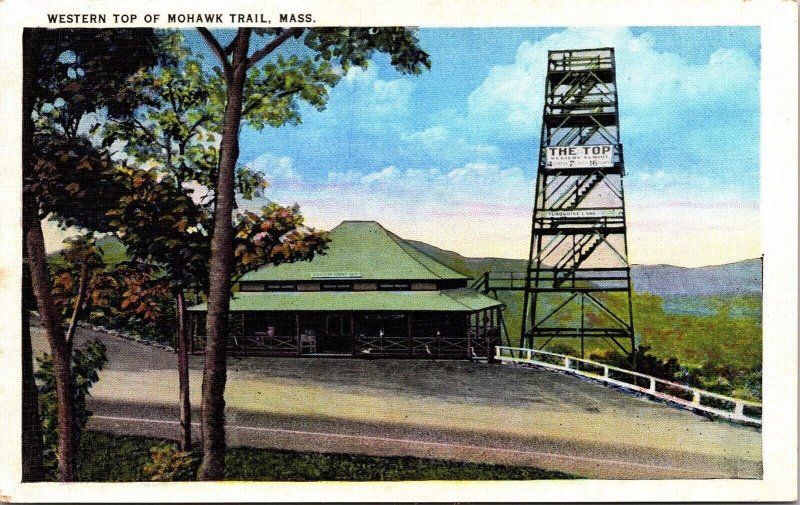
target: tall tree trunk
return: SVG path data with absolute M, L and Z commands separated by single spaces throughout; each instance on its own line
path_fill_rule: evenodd
M 74 478 L 74 421 L 73 388 L 71 377 L 71 344 L 66 340 L 62 325 L 61 316 L 54 305 L 42 231 L 41 222 L 38 218 L 38 209 L 31 195 L 22 195 L 27 204 L 24 211 L 29 219 L 26 227 L 24 240 L 26 244 L 32 285 L 43 327 L 48 340 L 52 355 L 56 391 L 58 434 L 58 480 L 71 482 Z
M 58 436 L 58 469 L 57 476 L 60 481 L 72 481 L 74 477 L 74 457 L 73 388 L 71 378 L 71 344 L 66 340 L 61 323 L 61 317 L 53 301 L 49 274 L 38 204 L 34 195 L 28 191 L 23 191 L 23 240 L 27 255 L 32 288 L 41 320 L 52 354 L 56 389 Z M 22 121 L 23 141 L 22 156 L 24 180 L 30 180 L 33 173 L 33 156 L 34 128 L 32 113 L 35 100 L 32 94 L 33 78 L 30 65 L 23 65 L 23 116 Z M 24 48 L 30 49 L 31 37 L 23 37 Z M 25 54 L 35 54 L 29 51 Z
M 38 393 L 34 378 L 33 355 L 30 327 L 30 310 L 35 306 L 27 261 L 27 255 L 23 252 L 22 317 L 22 478 L 23 482 L 35 482 L 44 480 L 42 455 L 43 451 L 43 444 L 41 420 L 39 414 Z
M 37 308 L 31 281 L 26 242 L 27 233 L 31 222 L 38 220 L 38 207 L 32 197 L 23 192 L 23 256 L 22 357 L 23 407 L 22 411 L 23 431 L 23 480 L 43 480 L 42 454 L 43 442 L 38 404 L 38 395 L 33 374 L 33 356 L 30 332 L 30 311 Z M 32 91 L 33 87 L 33 77 L 30 65 L 23 64 L 22 134 L 22 146 L 23 180 L 27 183 L 33 169 L 32 154 L 34 135 L 34 125 L 32 117 L 34 98 Z M 23 35 L 23 49 L 25 54 L 33 54 L 31 37 Z
M 181 428 L 180 441 L 180 448 L 185 451 L 190 451 L 192 443 L 191 426 L 191 412 L 189 378 L 188 353 L 188 344 L 185 320 L 185 302 L 183 290 L 179 289 L 176 295 L 177 332 L 178 350 L 179 393 L 180 407 L 180 424 Z
M 242 110 L 242 98 L 247 66 L 247 54 L 249 46 L 250 30 L 241 28 L 233 53 L 227 92 L 227 101 L 222 125 L 223 129 L 215 195 L 214 229 L 211 244 L 211 254 L 209 264 L 209 293 L 207 317 L 207 335 L 202 389 L 201 426 L 203 449 L 203 460 L 198 472 L 198 480 L 221 480 L 224 475 L 225 437 L 224 420 L 224 393 L 227 373 L 226 354 L 233 254 L 233 239 L 232 216 L 234 205 L 234 173 L 239 153 L 239 133 Z

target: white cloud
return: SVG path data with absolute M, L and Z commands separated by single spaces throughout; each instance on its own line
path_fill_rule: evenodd
M 370 65 L 366 70 L 355 66 L 343 77 L 343 83 L 347 89 L 337 100 L 337 106 L 342 107 L 346 106 L 358 111 L 357 117 L 383 117 L 404 110 L 407 106 L 415 85 L 408 79 L 401 78 L 389 80 L 379 79 L 377 65 Z M 346 105 L 341 103 L 345 98 L 350 102 Z
M 370 173 L 366 175 L 361 178 L 361 182 L 366 185 L 370 185 L 377 182 L 381 183 L 390 181 L 396 178 L 398 172 L 397 168 L 393 166 L 389 166 L 379 171 Z
M 370 171 L 332 170 L 318 183 L 308 181 L 294 171 L 292 158 L 270 155 L 260 157 L 260 165 L 279 166 L 284 169 L 272 173 L 288 175 L 291 186 L 278 176 L 267 191 L 267 198 L 282 203 L 298 203 L 309 224 L 329 230 L 345 219 L 376 220 L 404 238 L 420 240 L 470 256 L 527 257 L 530 238 L 530 223 L 534 192 L 532 174 L 517 167 L 504 167 L 494 163 L 470 162 L 447 169 L 435 168 L 401 168 L 392 165 Z M 647 182 L 643 188 L 627 194 L 630 260 L 635 263 L 668 263 L 687 266 L 730 262 L 760 254 L 758 203 L 735 193 L 720 194 L 703 199 L 688 198 L 683 188 L 688 185 L 703 191 L 716 184 L 713 179 L 698 175 L 688 180 L 664 170 L 654 169 L 635 174 L 634 180 Z M 260 206 L 264 201 L 241 202 L 246 206 Z
M 471 143 L 466 138 L 454 135 L 445 126 L 437 125 L 411 133 L 401 133 L 401 140 L 408 143 L 411 149 L 423 150 L 429 155 L 435 155 L 439 159 L 444 158 L 453 161 L 478 157 L 489 158 L 498 155 L 501 151 L 495 146 L 483 143 Z
M 528 247 L 530 210 L 533 199 L 533 183 L 518 167 L 505 168 L 492 163 L 472 162 L 444 170 L 436 168 L 417 168 L 403 169 L 393 166 L 362 172 L 352 169 L 330 171 L 321 183 L 311 183 L 298 176 L 294 188 L 277 182 L 271 185 L 266 195 L 269 199 L 283 203 L 297 202 L 311 225 L 329 229 L 346 219 L 375 219 L 404 237 L 422 240 L 470 255 L 525 256 Z M 255 200 L 242 203 L 246 206 L 260 206 L 263 202 Z
M 634 36 L 628 28 L 572 28 L 549 36 L 536 42 L 525 41 L 518 48 L 514 64 L 494 66 L 481 84 L 473 91 L 468 100 L 468 121 L 476 125 L 486 125 L 495 132 L 505 130 L 510 135 L 521 137 L 533 136 L 538 132 L 541 108 L 543 103 L 545 70 L 548 50 L 588 47 L 615 47 L 621 113 L 623 117 L 623 130 L 626 125 L 637 128 L 665 128 L 665 119 L 681 117 L 688 106 L 710 108 L 714 104 L 737 102 L 751 105 L 757 98 L 752 85 L 758 82 L 758 68 L 748 55 L 737 49 L 720 49 L 713 53 L 704 64 L 692 64 L 676 54 L 658 52 L 647 34 Z
M 301 178 L 294 170 L 292 158 L 285 156 L 280 157 L 270 153 L 264 153 L 246 165 L 251 169 L 263 173 L 271 185 L 274 185 L 285 188 L 296 188 L 300 182 Z

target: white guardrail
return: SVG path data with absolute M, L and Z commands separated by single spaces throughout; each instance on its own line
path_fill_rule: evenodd
M 734 421 L 761 426 L 762 422 L 761 417 L 762 404 L 717 394 L 632 371 L 589 360 L 533 349 L 502 346 L 496 346 L 496 360 L 504 362 L 530 364 L 545 368 L 571 373 L 630 390 L 673 403 L 690 410 L 701 411 Z M 638 385 L 643 382 L 647 385 Z

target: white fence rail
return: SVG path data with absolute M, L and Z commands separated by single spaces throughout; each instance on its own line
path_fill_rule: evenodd
M 502 346 L 496 346 L 496 360 L 503 362 L 530 364 L 545 368 L 562 371 L 592 379 L 673 403 L 690 410 L 706 412 L 715 416 L 758 426 L 762 425 L 761 414 L 762 404 L 717 394 L 632 371 L 589 360 L 533 349 Z

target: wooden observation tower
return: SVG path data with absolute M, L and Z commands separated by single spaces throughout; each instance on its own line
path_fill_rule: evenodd
M 557 342 L 580 342 L 581 357 L 585 352 L 586 339 L 600 339 L 632 357 L 635 349 L 630 270 L 628 262 L 623 179 L 625 172 L 620 132 L 614 48 L 549 51 L 548 59 L 529 260 L 524 282 L 524 299 L 520 347 L 542 349 Z

